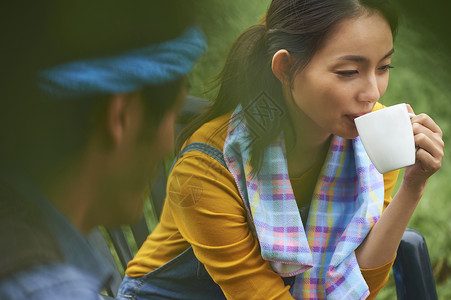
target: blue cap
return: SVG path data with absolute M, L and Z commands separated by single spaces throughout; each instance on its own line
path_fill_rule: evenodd
M 122 93 L 136 91 L 148 86 L 160 85 L 180 78 L 191 71 L 196 61 L 206 51 L 206 37 L 198 27 L 192 27 L 185 30 L 183 34 L 175 39 L 166 41 L 159 44 L 154 44 L 142 49 L 138 49 L 115 56 L 71 62 L 38 72 L 38 86 L 43 92 L 60 99 L 80 98 L 94 95 Z

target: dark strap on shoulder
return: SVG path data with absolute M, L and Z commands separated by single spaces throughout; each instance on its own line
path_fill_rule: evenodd
M 215 159 L 223 166 L 228 170 L 228 168 L 225 162 L 223 152 L 212 146 L 208 144 L 200 142 L 193 142 L 184 147 L 174 161 L 172 167 L 174 166 L 175 162 L 187 152 L 196 150 L 204 153 Z M 285 285 L 287 286 L 287 285 L 291 286 L 293 285 L 295 280 L 295 276 L 291 276 L 293 277 L 282 277 L 283 280 Z
M 194 142 L 185 146 L 180 152 L 176 159 L 175 159 L 172 167 L 173 167 L 176 161 L 184 154 L 190 151 L 200 151 L 206 154 L 215 159 L 223 166 L 227 169 L 228 169 L 222 151 L 208 144 L 200 142 Z
M 58 245 L 45 220 L 39 208 L 26 199 L 19 193 L 2 182 L 0 184 L 0 279 L 13 273 L 33 266 L 39 264 L 63 261 L 63 257 Z

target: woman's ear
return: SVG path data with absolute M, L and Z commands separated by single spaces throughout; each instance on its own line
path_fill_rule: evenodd
M 290 75 L 289 77 L 290 63 L 291 57 L 289 52 L 285 49 L 281 49 L 275 53 L 272 59 L 272 63 L 271 67 L 274 74 L 279 80 L 283 85 L 289 85 L 290 83 Z

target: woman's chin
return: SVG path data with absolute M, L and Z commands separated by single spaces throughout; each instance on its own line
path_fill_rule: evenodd
M 336 134 L 335 135 L 345 139 L 354 139 L 359 136 L 357 129 L 354 128 L 353 130 L 348 130 L 341 132 L 340 132 Z

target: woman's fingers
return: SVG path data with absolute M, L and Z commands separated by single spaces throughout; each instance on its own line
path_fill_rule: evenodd
M 406 104 L 407 109 L 409 113 L 414 114 L 415 114 L 413 109 L 410 104 Z
M 441 168 L 442 157 L 433 156 L 428 152 L 421 148 L 417 150 L 416 159 L 421 163 L 421 167 L 423 171 L 425 171 L 428 176 L 429 177 Z
M 441 166 L 441 162 L 444 155 L 444 143 L 442 138 L 443 134 L 439 126 L 426 114 L 422 114 L 412 118 L 412 124 L 414 135 L 415 145 L 419 147 L 416 155 L 418 160 L 421 164 L 423 169 L 429 176 L 436 172 Z
M 443 134 L 441 129 L 440 128 L 428 115 L 423 113 L 423 114 L 416 115 L 416 116 L 411 119 L 412 124 L 416 124 L 414 123 L 420 124 L 427 128 L 434 133 L 438 134 L 442 139 Z
M 430 129 L 423 126 L 419 124 L 415 123 L 413 126 L 415 145 L 427 151 L 433 156 L 439 157 L 444 155 L 443 154 L 444 143 L 441 136 L 437 133 L 432 132 Z

